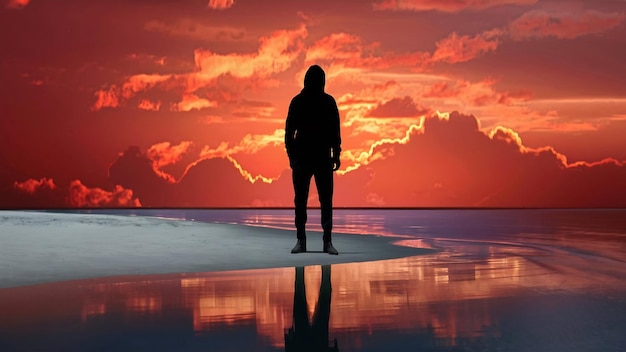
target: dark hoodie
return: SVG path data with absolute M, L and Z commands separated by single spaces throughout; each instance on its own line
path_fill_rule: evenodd
M 285 132 L 285 144 L 289 158 L 303 163 L 318 163 L 332 160 L 332 156 L 338 158 L 341 151 L 340 124 L 337 104 L 332 96 L 324 92 L 325 82 L 325 74 L 320 66 L 314 65 L 307 70 L 304 80 L 304 87 L 300 93 L 292 99 L 287 116 Z

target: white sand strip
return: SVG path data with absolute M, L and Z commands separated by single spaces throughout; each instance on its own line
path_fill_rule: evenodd
M 380 260 L 430 253 L 429 250 L 396 246 L 390 243 L 396 239 L 371 236 L 333 234 L 333 243 L 341 254 L 335 257 L 322 252 L 321 233 L 309 233 L 307 247 L 312 253 L 291 254 L 290 250 L 296 242 L 295 233 L 291 231 L 235 225 L 181 221 L 142 217 L 15 211 L 0 211 L 0 288 L 50 282 L 108 276 L 237 270 L 242 269 L 269 268 Z

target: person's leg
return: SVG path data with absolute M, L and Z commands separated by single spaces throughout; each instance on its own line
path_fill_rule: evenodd
M 292 173 L 292 179 L 294 188 L 295 222 L 298 242 L 292 251 L 292 253 L 306 252 L 306 234 L 307 210 L 307 204 L 310 185 L 310 182 L 312 175 L 311 167 L 300 165 L 293 168 Z
M 332 231 L 332 201 L 334 184 L 333 183 L 333 176 L 332 165 L 328 164 L 321 167 L 317 167 L 314 174 L 321 210 L 321 223 L 323 230 L 323 251 L 330 254 L 338 254 L 337 250 L 332 245 L 331 239 Z
M 324 231 L 324 241 L 331 241 L 332 223 L 332 200 L 334 183 L 333 185 L 333 172 L 331 168 L 325 166 L 316 168 L 314 175 L 321 209 L 321 224 Z

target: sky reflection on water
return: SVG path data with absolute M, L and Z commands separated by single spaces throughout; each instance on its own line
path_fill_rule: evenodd
M 406 232 L 403 241 L 418 241 L 442 249 L 436 254 L 374 262 L 338 264 L 323 269 L 319 266 L 222 272 L 102 278 L 0 289 L 0 350 L 5 351 L 113 351 L 160 350 L 193 351 L 285 350 L 285 335 L 294 324 L 294 305 L 306 297 L 309 322 L 313 322 L 320 303 L 328 296 L 330 311 L 325 346 L 332 346 L 336 338 L 338 351 L 464 351 L 468 350 L 545 351 L 623 350 L 626 343 L 626 273 L 623 213 L 574 213 L 554 213 L 456 213 L 437 213 L 391 218 L 384 214 L 377 217 L 362 214 L 342 219 L 355 230 L 384 235 L 398 230 Z M 242 222 L 265 226 L 288 225 L 288 214 L 257 214 Z M 330 280 L 323 284 L 323 270 Z

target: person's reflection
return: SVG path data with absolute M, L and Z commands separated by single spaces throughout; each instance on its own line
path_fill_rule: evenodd
M 312 322 L 309 322 L 304 275 L 304 267 L 295 267 L 296 271 L 292 327 L 285 333 L 285 352 L 296 351 L 333 351 L 338 352 L 336 337 L 332 347 L 329 346 L 329 324 L 331 297 L 332 288 L 331 285 L 331 269 L 330 265 L 322 265 L 322 276 L 318 300 L 313 316 Z

